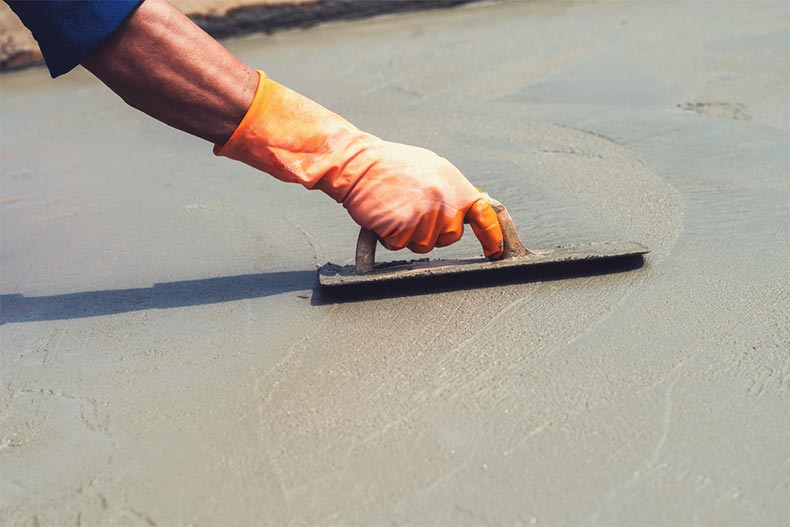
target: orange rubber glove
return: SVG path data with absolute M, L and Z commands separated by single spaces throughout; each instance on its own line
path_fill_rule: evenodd
M 259 82 L 253 102 L 238 127 L 224 146 L 216 145 L 213 153 L 244 162 L 283 181 L 300 183 L 309 189 L 320 189 L 345 207 L 359 225 L 375 232 L 388 249 L 397 250 L 407 247 L 418 254 L 457 242 L 462 237 L 464 220 L 468 222 L 482 245 L 485 256 L 494 259 L 502 256 L 503 240 L 496 214 L 482 195 L 449 161 L 426 149 L 385 141 L 361 131 L 341 117 L 259 73 Z

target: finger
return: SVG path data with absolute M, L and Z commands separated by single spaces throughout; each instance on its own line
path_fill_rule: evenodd
M 380 241 L 383 246 L 389 250 L 394 251 L 402 250 L 407 245 L 405 240 L 398 236 L 394 236 L 386 239 L 380 237 Z
M 406 246 L 413 252 L 419 254 L 424 254 L 430 252 L 434 247 L 426 244 L 420 244 L 412 242 Z
M 416 226 L 401 228 L 401 230 L 393 229 L 391 233 L 387 236 L 380 236 L 382 244 L 388 249 L 394 251 L 400 250 L 406 248 L 413 238 L 413 234 L 416 228 Z
M 416 253 L 423 254 L 429 252 L 435 247 L 440 231 L 442 220 L 442 214 L 438 211 L 431 211 L 421 217 L 414 231 L 408 244 L 409 249 Z
M 453 244 L 457 242 L 462 238 L 463 232 L 463 227 L 459 230 L 455 230 L 441 234 L 438 238 L 436 243 L 436 247 L 445 247 Z
M 448 228 L 444 229 L 437 239 L 436 243 L 436 247 L 444 247 L 453 244 L 460 240 L 464 231 L 463 218 L 460 214 L 454 218 L 451 224 Z
M 496 214 L 486 200 L 481 198 L 472 205 L 466 215 L 466 219 L 470 224 L 475 235 L 482 245 L 484 254 L 488 259 L 496 259 L 502 256 L 504 249 L 504 243 L 501 229 Z

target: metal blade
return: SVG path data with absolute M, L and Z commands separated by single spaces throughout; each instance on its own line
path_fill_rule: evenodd
M 633 242 L 610 242 L 608 243 L 592 243 L 559 247 L 547 249 L 530 249 L 530 254 L 497 261 L 489 261 L 481 257 L 465 259 L 424 259 L 408 261 L 377 263 L 373 271 L 362 274 L 357 274 L 353 265 L 340 266 L 332 263 L 325 264 L 318 271 L 320 286 L 331 287 L 362 284 L 372 284 L 398 280 L 457 274 L 529 267 L 627 257 L 647 254 L 651 251 L 641 244 Z

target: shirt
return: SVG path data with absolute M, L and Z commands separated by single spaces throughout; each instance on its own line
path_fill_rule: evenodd
M 5 0 L 27 28 L 30 29 L 38 43 L 50 73 L 53 78 L 68 72 L 80 63 L 113 34 L 144 0 Z

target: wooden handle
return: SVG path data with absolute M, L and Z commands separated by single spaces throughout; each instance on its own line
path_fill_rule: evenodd
M 503 236 L 504 248 L 503 253 L 500 259 L 506 259 L 525 255 L 531 253 L 520 240 L 515 225 L 506 208 L 498 201 L 483 193 L 497 216 Z M 362 274 L 372 272 L 375 266 L 375 252 L 379 237 L 372 231 L 361 227 L 357 242 L 356 251 L 355 269 L 357 274 Z

